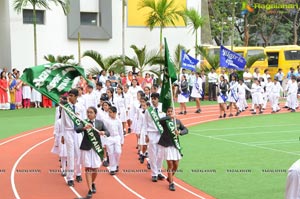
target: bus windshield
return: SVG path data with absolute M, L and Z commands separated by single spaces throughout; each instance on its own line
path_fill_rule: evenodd
M 284 51 L 285 59 L 288 60 L 300 60 L 300 50 L 286 50 Z
M 247 53 L 247 58 L 260 54 L 263 54 L 264 52 L 264 50 L 262 49 L 258 49 L 256 50 L 248 50 Z M 265 60 L 263 59 L 265 58 L 262 58 L 258 60 L 262 61 Z

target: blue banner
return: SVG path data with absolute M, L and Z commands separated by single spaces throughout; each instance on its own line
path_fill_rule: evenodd
M 220 67 L 224 67 L 226 68 L 240 70 L 244 70 L 246 64 L 246 60 L 243 57 L 236 53 L 228 49 L 223 46 L 221 46 L 220 51 Z
M 196 71 L 196 66 L 199 61 L 199 60 L 196 59 L 187 54 L 186 53 L 183 49 L 182 51 L 181 58 L 181 66 L 182 68 L 187 69 L 192 71 Z

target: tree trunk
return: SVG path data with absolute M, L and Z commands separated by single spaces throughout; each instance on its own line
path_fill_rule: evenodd
M 33 18 L 34 34 L 34 65 L 37 66 L 37 42 L 36 27 L 36 7 L 34 3 L 33 6 Z
M 195 30 L 195 57 L 197 60 L 197 53 L 196 48 L 198 45 L 198 30 Z
M 293 28 L 294 40 L 293 44 L 296 45 L 297 45 L 298 41 L 298 35 L 297 31 L 299 27 L 299 24 L 297 23 L 298 19 L 299 10 L 297 10 L 293 23 Z
M 249 31 L 248 24 L 247 13 L 244 18 L 244 46 L 247 47 L 249 42 Z

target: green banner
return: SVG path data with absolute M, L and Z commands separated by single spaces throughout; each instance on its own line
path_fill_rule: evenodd
M 101 159 L 102 161 L 104 153 L 101 141 L 101 139 L 99 143 L 94 134 L 95 130 L 91 128 L 85 131 L 87 131 L 88 138 L 92 145 L 94 150 L 98 154 Z M 67 114 L 71 119 L 74 123 L 75 126 L 79 126 L 82 122 L 84 125 L 88 124 L 87 120 L 81 120 L 77 117 L 76 116 L 71 107 L 68 103 L 64 105 L 65 112 L 67 113 Z M 72 114 L 73 112 L 74 114 Z M 96 133 L 98 133 L 97 131 Z
M 165 64 L 164 71 L 163 82 L 160 95 L 160 99 L 159 100 L 162 104 L 162 111 L 165 112 L 167 111 L 167 108 L 171 106 L 171 93 L 170 80 L 172 84 L 174 82 L 177 80 L 176 68 L 175 68 L 174 64 L 170 58 L 169 51 L 167 43 L 166 38 L 164 38 L 165 42 Z
M 170 135 L 171 133 L 172 140 L 175 146 L 179 151 L 181 155 L 182 156 L 183 156 L 182 151 L 182 147 L 180 145 L 179 136 L 175 134 L 176 127 L 173 121 L 169 119 L 167 121 L 166 119 L 166 124 L 168 128 Z
M 21 81 L 25 82 L 38 91 L 42 94 L 48 97 L 56 103 L 59 103 L 59 99 L 61 95 L 67 92 L 71 89 L 73 82 L 76 77 L 81 76 L 85 77 L 84 69 L 81 67 L 58 63 L 51 63 L 28 68 L 23 71 L 23 75 L 21 77 Z
M 160 134 L 164 133 L 163 132 L 163 128 L 160 123 L 159 120 L 160 119 L 158 114 L 156 113 L 155 108 L 154 110 L 152 106 L 151 105 L 148 109 L 148 111 L 157 128 Z

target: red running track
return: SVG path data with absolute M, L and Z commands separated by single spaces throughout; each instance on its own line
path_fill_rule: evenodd
M 0 141 L 0 151 L 1 155 L 0 170 L 0 174 L 1 178 L 0 183 L 1 190 L 0 195 L 0 199 L 13 199 L 17 198 L 28 199 L 47 199 L 53 198 L 58 199 L 77 198 L 84 197 L 87 193 L 87 188 L 85 178 L 82 183 L 75 183 L 75 188 L 69 188 L 66 184 L 64 178 L 60 176 L 58 156 L 50 153 L 53 143 L 53 127 L 51 126 L 29 132 L 26 132 Z M 172 192 L 168 190 L 168 184 L 166 180 L 153 183 L 151 180 L 151 173 L 146 167 L 146 163 L 140 164 L 137 159 L 136 148 L 136 139 L 134 134 L 131 134 L 126 137 L 121 158 L 120 167 L 120 172 L 115 176 L 110 176 L 106 168 L 101 167 L 96 181 L 97 189 L 97 193 L 93 195 L 93 198 L 122 198 L 126 199 L 137 198 L 163 198 L 181 199 L 185 198 L 189 199 L 198 198 L 212 199 L 213 197 L 195 188 L 176 178 L 176 191 Z M 202 107 L 202 113 L 198 114 L 194 113 L 195 107 L 188 107 L 188 115 L 177 115 L 185 125 L 189 126 L 210 121 L 218 120 L 219 113 L 218 106 L 213 105 Z M 247 110 L 237 117 L 245 116 L 249 116 L 250 112 Z M 264 114 L 270 113 L 269 108 Z

